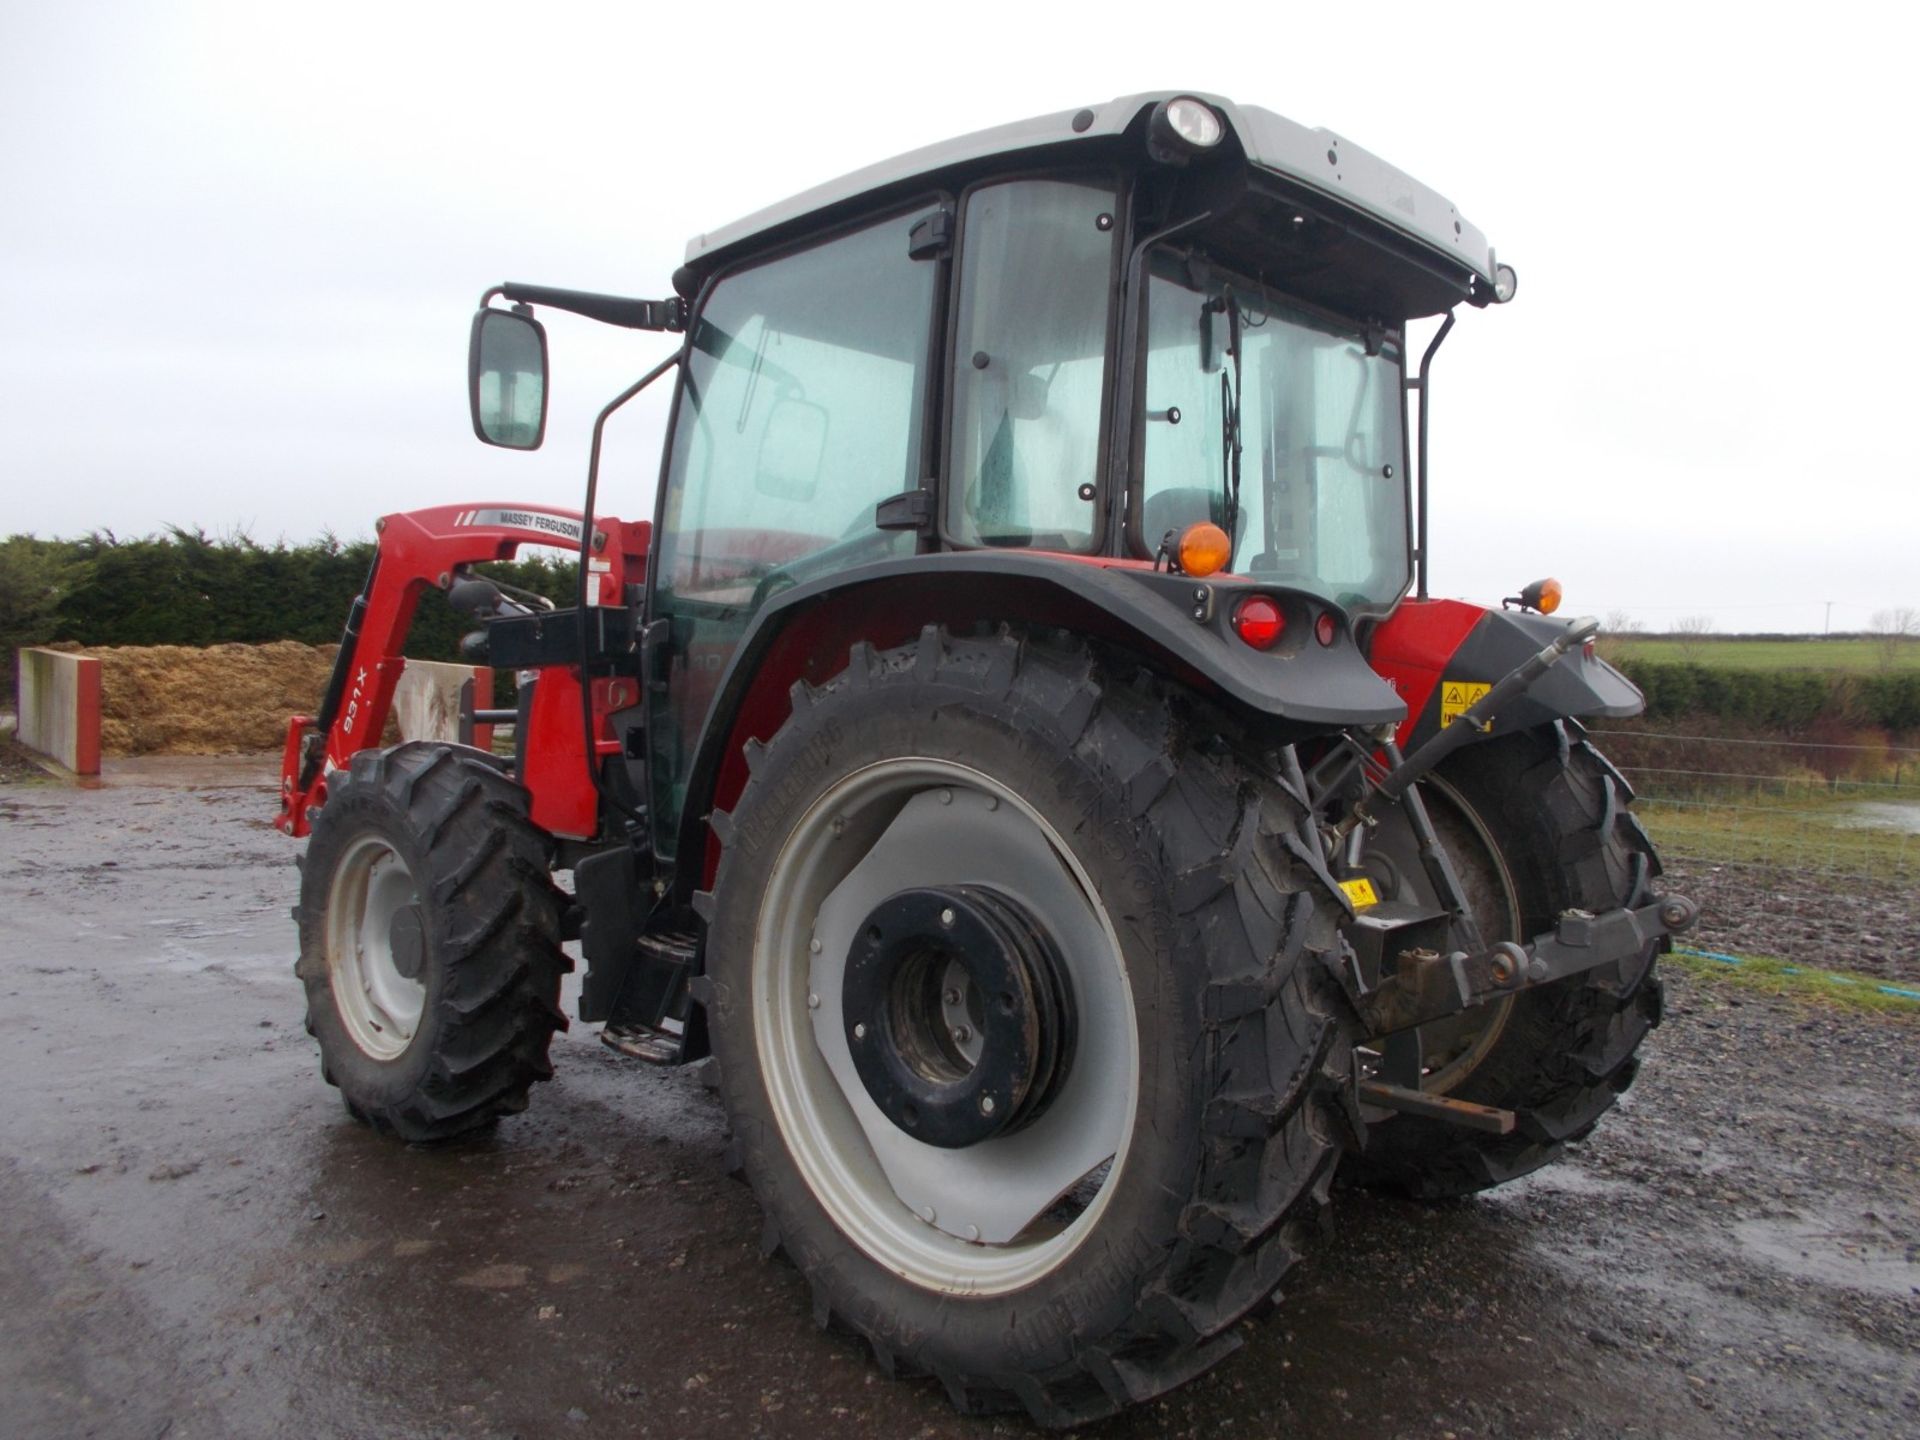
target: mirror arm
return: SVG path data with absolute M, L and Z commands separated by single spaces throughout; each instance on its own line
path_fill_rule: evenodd
M 514 302 L 547 306 L 624 328 L 653 331 L 678 332 L 685 330 L 687 302 L 680 297 L 657 301 L 508 282 L 488 290 L 482 301 L 483 305 L 496 294 Z
M 581 695 L 585 759 L 591 783 L 611 811 L 620 810 L 634 826 L 644 825 L 647 817 L 611 790 L 601 773 L 592 701 L 591 646 L 591 614 L 589 606 L 590 563 L 594 550 L 595 529 L 594 514 L 604 431 L 608 418 L 686 358 L 678 350 L 613 399 L 599 413 L 593 426 L 586 489 L 583 505 L 576 594 L 579 652 L 579 686 Z

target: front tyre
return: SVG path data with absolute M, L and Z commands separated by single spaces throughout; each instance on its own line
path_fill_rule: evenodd
M 308 1030 L 319 1040 L 323 1073 L 358 1119 L 410 1141 L 440 1140 L 488 1125 L 500 1115 L 525 1109 L 530 1084 L 551 1077 L 547 1054 L 552 1033 L 566 1024 L 557 1000 L 567 961 L 559 946 L 561 898 L 547 870 L 552 841 L 528 819 L 527 795 L 488 756 L 460 747 L 417 742 L 355 755 L 349 771 L 334 778 L 302 864 L 297 974 L 306 989 Z
M 1025 1407 L 1044 1424 L 1073 1424 L 1150 1397 L 1204 1370 L 1236 1346 L 1232 1324 L 1273 1292 L 1324 1202 L 1352 1060 L 1319 949 L 1331 941 L 1331 913 L 1303 891 L 1282 837 L 1300 838 L 1300 808 L 1233 758 L 1220 721 L 1145 676 L 1125 677 L 1080 646 L 1018 639 L 956 640 L 929 628 L 918 645 L 882 654 L 856 646 L 847 670 L 820 689 L 796 687 L 793 714 L 763 751 L 732 814 L 714 816 L 726 846 L 716 882 L 703 997 L 738 1161 L 766 1211 L 770 1236 L 811 1280 L 819 1320 L 837 1319 L 867 1338 L 884 1368 L 936 1373 L 964 1411 Z

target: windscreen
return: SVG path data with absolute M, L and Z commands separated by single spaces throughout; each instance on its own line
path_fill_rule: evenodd
M 1360 332 L 1281 299 L 1256 280 L 1229 274 L 1192 255 L 1162 251 L 1152 258 L 1147 301 L 1147 356 L 1141 421 L 1142 484 L 1139 533 L 1149 552 L 1196 520 L 1232 526 L 1232 571 L 1314 591 L 1352 610 L 1385 609 L 1404 593 L 1411 571 L 1404 455 L 1402 355 L 1393 339 L 1377 339 L 1372 353 Z

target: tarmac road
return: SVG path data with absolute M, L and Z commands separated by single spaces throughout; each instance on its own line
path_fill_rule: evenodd
M 1027 1433 L 1020 1419 L 962 1420 L 928 1381 L 889 1382 L 850 1338 L 813 1329 L 805 1285 L 787 1265 L 761 1259 L 754 1201 L 722 1173 L 722 1115 L 697 1072 L 655 1072 L 604 1050 L 585 1026 L 559 1040 L 556 1078 L 489 1140 L 433 1151 L 380 1141 L 349 1120 L 319 1076 L 291 969 L 295 845 L 271 831 L 271 763 L 250 760 L 127 767 L 104 789 L 0 785 L 0 1433 L 35 1437 L 767 1435 L 973 1436 Z M 1333 1233 L 1290 1278 L 1283 1306 L 1210 1376 L 1092 1435 L 1915 1436 L 1920 1423 L 1920 1026 L 1780 1008 L 1675 979 L 1641 1079 L 1618 1113 L 1566 1163 L 1488 1197 L 1439 1208 L 1342 1195 Z

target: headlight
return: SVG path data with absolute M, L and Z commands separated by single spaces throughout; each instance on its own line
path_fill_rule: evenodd
M 1517 274 L 1511 266 L 1497 263 L 1494 274 L 1494 297 L 1497 302 L 1503 304 L 1512 300 L 1517 292 Z

